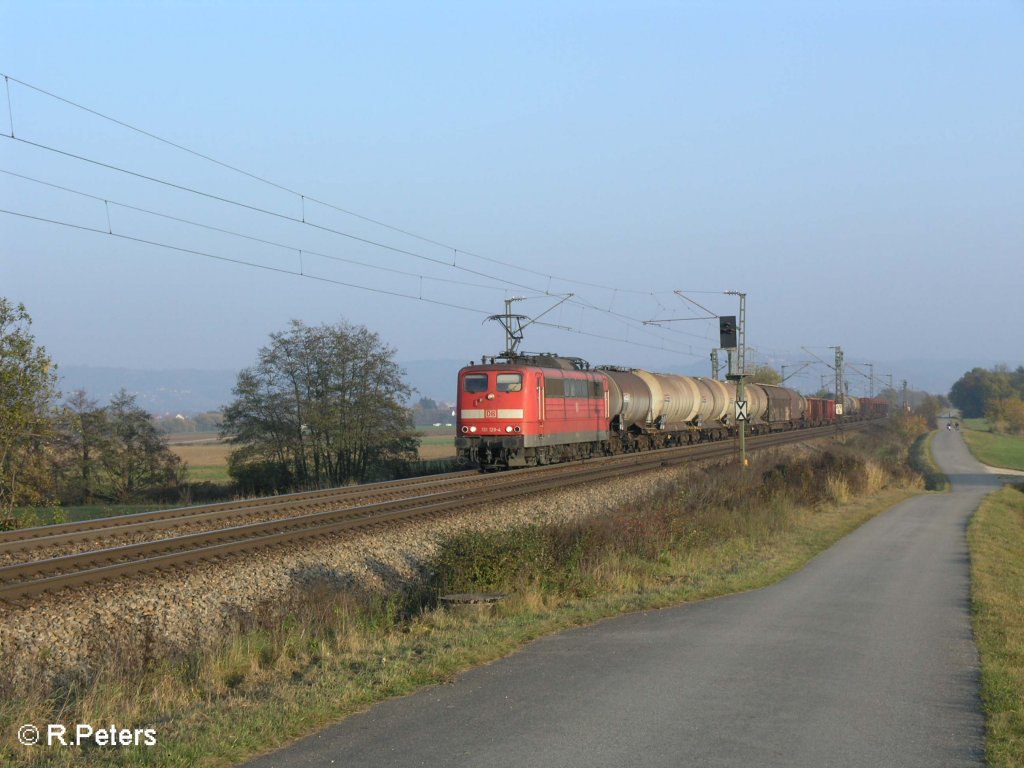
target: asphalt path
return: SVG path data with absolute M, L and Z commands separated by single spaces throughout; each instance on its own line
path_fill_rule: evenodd
M 915 766 L 930 768 L 983 765 L 983 717 L 980 704 L 978 659 L 969 621 L 969 558 L 965 536 L 968 519 L 983 497 L 1003 482 L 969 456 L 959 433 L 941 429 L 934 442 L 935 459 L 952 478 L 953 491 L 914 498 L 869 521 L 795 574 L 769 588 L 664 610 L 620 617 L 538 640 L 513 656 L 461 675 L 453 683 L 380 704 L 289 747 L 249 763 L 250 768 L 325 766 L 524 766 L 578 768 L 638 766 L 791 766 L 824 767 Z

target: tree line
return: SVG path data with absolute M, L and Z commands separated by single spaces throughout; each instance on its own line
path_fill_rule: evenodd
M 310 327 L 295 320 L 286 331 L 272 334 L 268 345 L 259 350 L 256 364 L 239 372 L 232 402 L 221 415 L 156 420 L 136 403 L 135 397 L 123 390 L 104 406 L 79 389 L 61 403 L 55 366 L 31 333 L 31 318 L 24 306 L 0 297 L 0 526 L 13 526 L 13 509 L 21 507 L 180 500 L 189 494 L 185 464 L 168 448 L 157 423 L 185 431 L 216 426 L 234 444 L 228 470 L 236 485 L 221 490 L 227 494 L 279 492 L 328 487 L 410 474 L 419 447 L 410 412 L 403 404 L 412 392 L 394 358 L 395 351 L 366 328 L 343 323 Z
M 60 405 L 56 371 L 44 348 L 37 345 L 31 331 L 31 320 L 24 306 L 0 297 L 0 488 L 0 524 L 10 527 L 14 507 L 83 504 L 98 502 L 121 503 L 159 494 L 176 493 L 183 483 L 184 465 L 164 444 L 148 413 L 136 404 L 135 397 L 122 390 L 105 406 L 100 406 L 83 391 L 76 391 Z
M 978 367 L 966 373 L 952 386 L 949 399 L 961 412 L 964 418 L 986 418 L 994 431 L 1010 434 L 1024 435 L 1024 365 L 1012 371 L 1004 364 L 989 370 Z

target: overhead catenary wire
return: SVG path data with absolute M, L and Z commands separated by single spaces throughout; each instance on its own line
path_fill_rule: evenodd
M 36 221 L 94 233 L 147 245 L 158 247 L 276 273 L 325 282 L 391 296 L 417 300 L 483 315 L 489 314 L 486 310 L 451 303 L 358 284 L 296 271 L 281 267 L 276 267 L 217 254 L 116 232 L 112 232 L 71 222 L 63 221 L 0 208 L 0 213 Z
M 449 264 L 444 260 L 369 239 L 259 206 L 218 195 L 108 163 L 55 147 L 19 137 L 10 137 L 0 134 L 7 139 L 116 172 L 228 205 L 339 236 L 367 245 L 436 264 L 440 266 L 450 267 L 466 273 L 504 283 L 509 287 L 545 295 L 563 295 L 550 293 L 550 289 L 543 289 L 502 278 L 461 265 Z M 586 307 L 627 322 L 642 324 L 643 320 L 629 317 L 587 302 Z M 670 329 L 664 329 L 670 332 L 688 334 Z M 641 292 L 643 296 L 651 292 Z
M 4 77 L 8 84 L 8 100 L 10 104 L 10 81 L 29 89 L 176 149 L 292 195 L 299 197 L 303 206 L 303 215 L 301 221 L 305 219 L 304 202 L 308 200 L 341 213 L 438 247 L 453 252 L 452 267 L 456 266 L 455 257 L 460 254 L 528 273 L 565 283 L 646 296 L 650 291 L 609 286 L 573 278 L 564 278 L 514 263 L 486 256 L 464 248 L 459 248 L 356 212 L 299 191 L 255 173 L 223 161 L 99 111 L 5 73 Z M 12 130 L 10 138 L 14 138 L 12 116 L 11 120 Z
M 249 235 L 156 211 L 113 200 L 77 189 L 6 170 L 0 169 L 5 174 L 73 194 L 104 202 L 107 217 L 108 233 L 113 232 L 109 214 L 109 205 L 113 204 L 117 206 L 187 224 L 273 246 L 295 251 L 300 253 L 300 272 L 302 271 L 301 252 L 319 256 L 336 261 L 349 263 L 391 273 L 414 277 L 424 277 L 429 280 L 499 290 L 501 286 L 485 286 L 442 278 L 431 277 L 396 269 L 331 255 L 320 252 Z M 628 331 L 631 323 L 638 323 L 633 328 L 643 333 L 648 330 L 639 325 L 640 321 L 620 313 L 598 307 L 582 297 L 569 298 L 570 303 L 577 304 L 584 310 L 588 309 L 616 318 L 625 325 Z M 542 294 L 539 289 L 517 283 L 512 286 L 536 293 L 535 299 L 545 295 L 557 295 L 546 291 Z M 484 273 L 480 273 L 467 268 L 463 270 L 509 286 L 506 281 Z M 293 223 L 316 227 L 318 226 L 309 222 L 301 222 L 284 214 L 270 213 Z M 115 170 L 124 170 L 100 162 L 99 165 Z M 186 191 L 191 190 L 169 182 L 172 187 Z M 683 332 L 676 332 L 697 338 L 701 337 Z M 228 199 L 213 195 L 217 199 L 223 201 Z M 246 203 L 239 203 L 244 207 L 251 208 Z M 255 211 L 262 213 L 264 209 L 256 208 Z M 363 242 L 367 242 L 360 238 L 355 238 Z M 428 261 L 437 261 L 426 257 Z M 86 158 L 87 163 L 93 160 Z M 201 196 L 207 194 L 200 191 Z M 133 170 L 126 173 L 134 174 Z M 147 181 L 150 177 L 143 176 Z M 647 334 L 656 337 L 657 334 Z M 335 233 L 328 228 L 328 232 Z
M 592 311 L 604 315 L 625 326 L 627 338 L 631 329 L 655 338 L 663 338 L 642 325 L 643 320 L 612 310 L 616 295 L 620 293 L 647 296 L 664 308 L 655 291 L 608 286 L 576 278 L 565 278 L 498 259 L 492 258 L 444 243 L 363 215 L 293 189 L 175 142 L 36 86 L 5 74 L 12 132 L 1 136 L 19 143 L 167 187 L 263 215 L 298 224 L 401 255 L 426 261 L 447 268 L 452 268 L 505 286 L 504 290 L 511 288 L 535 293 L 536 297 L 565 295 L 551 292 L 552 282 L 576 284 L 613 292 L 612 303 L 607 310 L 577 294 L 570 302 L 581 306 L 581 312 Z M 134 132 L 297 197 L 300 203 L 300 218 L 240 200 L 236 200 L 92 158 L 72 151 L 15 135 L 13 127 L 13 109 L 11 105 L 11 81 Z M 381 242 L 311 221 L 307 216 L 306 199 L 311 202 L 435 246 L 451 250 L 451 262 L 408 249 Z M 417 278 L 456 285 L 462 284 L 471 287 L 488 287 L 473 283 L 421 275 L 403 270 L 379 266 L 286 244 L 132 205 L 93 195 L 96 199 L 103 199 L 107 220 L 107 234 L 115 234 L 110 219 L 109 206 L 113 205 L 225 234 L 296 251 L 298 255 L 300 277 L 305 270 L 302 255 L 306 253 L 333 260 Z M 547 279 L 547 287 L 541 288 L 470 268 L 457 262 L 460 254 L 541 276 Z M 663 332 L 707 340 L 710 336 L 700 336 L 668 328 L 660 328 Z M 345 281 L 333 281 L 338 284 L 369 290 L 378 290 Z M 594 337 L 617 341 L 622 339 L 590 333 Z M 391 291 L 379 290 L 381 294 L 398 295 Z M 140 242 L 162 243 L 133 238 Z M 41 221 L 50 220 L 40 216 L 35 218 Z M 663 340 L 660 349 L 667 349 Z M 488 286 L 496 290 L 500 286 Z
M 555 328 L 571 333 L 600 339 L 625 343 L 631 346 L 670 352 L 674 354 L 684 355 L 697 358 L 703 356 L 693 352 L 692 348 L 688 350 L 684 350 L 674 349 L 667 347 L 663 344 L 659 346 L 636 341 L 625 338 L 615 338 L 597 334 L 570 326 L 558 325 L 551 323 L 541 322 L 537 322 L 536 325 Z
M 10 131 L 10 137 L 13 138 L 14 134 L 13 113 L 10 90 L 10 78 L 5 75 L 5 85 L 9 115 Z
M 118 166 L 20 137 L 16 138 L 3 136 L 26 145 L 150 182 L 253 212 L 343 237 L 360 243 L 429 262 L 445 267 L 451 267 L 468 274 L 503 283 L 509 287 L 542 295 L 561 295 L 550 293 L 550 288 L 544 289 L 513 281 L 459 265 L 449 265 L 446 261 L 412 251 L 376 241 L 275 211 L 242 201 L 236 200 Z M 587 308 L 616 318 L 625 325 L 633 323 L 636 330 L 643 331 L 642 321 L 608 309 L 604 309 L 581 297 L 570 300 Z M 73 193 L 100 198 L 100 196 L 64 188 Z M 664 329 L 670 332 L 702 338 L 673 329 Z
M 504 286 L 474 283 L 446 278 L 430 276 L 352 259 L 274 241 L 235 231 L 110 199 L 97 195 L 0 168 L 0 173 L 101 202 L 106 206 L 108 233 L 112 233 L 112 227 L 109 211 L 109 205 L 114 205 L 118 207 L 212 231 L 299 253 L 301 265 L 301 254 L 313 255 L 330 260 L 360 266 L 375 270 L 449 284 L 491 290 L 507 290 Z
M 120 233 L 106 231 L 102 229 L 1 208 L 0 213 L 52 225 L 60 226 L 151 246 L 166 249 L 266 271 L 370 292 L 405 299 L 409 299 L 486 316 L 492 314 L 487 310 L 481 309 L 425 297 L 364 285 L 280 267 L 271 266 L 236 258 Z M 564 328 L 564 330 L 609 341 L 621 342 L 623 339 L 572 328 Z M 626 342 L 632 345 L 664 350 L 675 354 L 692 355 L 692 352 L 670 348 L 664 345 L 659 347 L 631 342 Z M 539 321 L 536 325 L 556 327 Z

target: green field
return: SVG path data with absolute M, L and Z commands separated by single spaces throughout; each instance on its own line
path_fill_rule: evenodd
M 992 433 L 984 419 L 970 419 L 962 422 L 965 440 L 972 454 L 981 462 L 994 467 L 1020 470 L 1024 470 L 1024 438 Z
M 453 457 L 455 453 L 454 443 L 455 431 L 453 427 L 435 427 L 430 426 L 416 428 L 420 440 L 419 457 L 423 460 L 439 459 Z
M 231 482 L 228 472 L 228 459 L 233 446 L 217 434 L 194 433 L 190 435 L 175 435 L 173 440 L 168 440 L 170 449 L 186 463 L 188 481 L 194 483 L 206 481 L 225 484 Z
M 232 479 L 228 472 L 227 464 L 196 466 L 189 464 L 188 469 L 188 480 L 190 483 L 209 482 L 223 484 L 231 483 Z

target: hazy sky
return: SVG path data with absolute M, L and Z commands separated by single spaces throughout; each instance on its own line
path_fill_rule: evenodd
M 537 316 L 569 291 L 576 295 L 542 319 L 565 328 L 532 326 L 523 348 L 663 369 L 704 361 L 718 334 L 708 321 L 646 326 L 645 321 L 693 314 L 672 291 L 748 292 L 748 342 L 762 353 L 802 358 L 801 345 L 828 357 L 827 345 L 841 344 L 850 360 L 976 360 L 979 365 L 1024 363 L 1024 3 L 1018 2 L 235 3 L 60 3 L 16 1 L 0 5 L 0 129 L 0 208 L 81 228 L 0 213 L 0 295 L 27 304 L 37 337 L 58 363 L 136 367 L 236 368 L 253 363 L 258 348 L 293 317 L 312 324 L 343 319 L 375 329 L 404 359 L 470 359 L 502 349 L 502 330 L 484 319 L 510 296 L 530 296 L 516 310 Z M 688 294 L 716 313 L 735 314 L 737 300 L 712 293 Z M 33 89 L 40 89 L 199 153 L 194 155 Z

